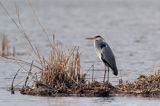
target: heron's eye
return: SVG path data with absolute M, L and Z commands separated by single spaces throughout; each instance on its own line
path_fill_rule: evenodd
M 104 44 L 102 44 L 100 45 L 101 49 L 107 46 Z

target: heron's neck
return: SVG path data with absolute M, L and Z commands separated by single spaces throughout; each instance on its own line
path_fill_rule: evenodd
M 101 61 L 101 55 L 102 45 L 104 45 L 104 42 L 97 42 L 95 41 L 94 43 L 94 47 L 96 51 L 97 55 L 97 58 L 98 56 Z
M 102 49 L 102 48 L 107 46 L 107 44 L 102 40 L 100 41 L 95 41 L 94 44 L 95 49 L 99 49 L 98 50 Z

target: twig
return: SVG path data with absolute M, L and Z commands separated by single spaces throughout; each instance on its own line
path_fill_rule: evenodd
M 50 44 L 51 45 L 52 45 L 51 41 L 50 41 L 48 32 L 47 31 L 43 25 L 41 23 L 39 19 L 35 10 L 32 5 L 31 1 L 29 0 L 28 1 L 28 3 L 30 7 L 32 10 L 33 14 L 41 28 L 44 33 L 45 33 Z
M 14 76 L 13 80 L 12 81 L 11 87 L 10 91 L 11 89 L 11 94 L 15 94 L 13 85 L 14 83 L 14 81 L 16 77 L 18 74 L 18 72 L 22 69 L 20 68 L 16 73 Z
M 94 64 L 91 66 L 93 67 L 92 72 L 92 82 L 94 79 Z
M 119 70 L 120 74 L 120 77 L 119 84 L 122 84 L 123 82 L 123 80 L 121 70 Z
M 11 54 L 15 57 L 16 54 L 16 50 L 14 45 L 13 49 L 13 53 Z
M 19 9 L 16 2 L 15 1 L 16 12 L 18 20 L 19 25 L 23 25 L 21 23 L 20 16 L 19 12 L 20 14 Z
M 77 46 L 76 48 L 76 45 L 70 54 L 65 62 L 66 65 L 67 63 L 72 55 L 73 55 L 75 50 L 76 50 Z
M 86 74 L 90 71 L 94 64 L 92 64 L 90 68 L 87 70 L 85 74 Z
M 28 72 L 28 74 L 25 81 L 25 85 L 24 85 L 25 87 L 29 78 L 30 72 L 31 74 L 32 66 L 34 61 L 32 61 L 30 68 Z
M 20 64 L 30 65 L 32 64 L 30 63 L 29 62 L 18 59 L 11 57 L 3 57 L 3 58 L 12 60 L 19 64 L 22 63 Z M 33 66 L 38 69 L 40 70 L 44 70 L 43 69 L 36 65 L 31 65 Z M 2 57 L 1 55 L 0 57 Z

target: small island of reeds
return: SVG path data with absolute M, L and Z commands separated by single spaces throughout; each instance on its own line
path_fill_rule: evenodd
M 29 69 L 27 74 L 26 75 L 26 80 L 25 80 L 23 85 L 19 90 L 21 94 L 29 95 L 48 96 L 56 97 L 59 96 L 64 97 L 68 96 L 97 97 L 106 97 L 119 95 L 136 95 L 147 96 L 151 97 L 154 96 L 159 97 L 160 95 L 160 72 L 158 71 L 153 74 L 149 76 L 141 75 L 134 81 L 122 81 L 122 78 L 118 85 L 112 85 L 111 83 L 92 80 L 87 80 L 86 78 L 86 74 L 85 72 L 81 70 L 80 59 L 79 47 L 74 47 L 71 49 L 63 49 L 63 47 L 62 46 L 58 46 L 54 39 L 51 45 L 51 50 L 47 59 L 42 56 L 37 52 L 37 56 L 42 68 L 41 69 L 39 65 L 35 67 L 39 67 L 39 73 L 33 73 L 32 69 L 35 65 L 34 66 L 34 62 L 30 63 L 30 69 Z M 12 93 L 14 92 L 14 88 L 13 84 L 17 74 L 20 71 L 18 70 L 13 80 L 11 88 Z M 32 80 L 33 84 L 27 85 L 28 79 Z M 29 75 L 31 75 L 32 72 L 32 76 Z

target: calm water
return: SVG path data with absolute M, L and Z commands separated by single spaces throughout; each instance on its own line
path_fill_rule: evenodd
M 31 2 L 36 11 L 40 21 L 44 26 L 47 30 L 50 35 L 54 33 L 59 44 L 65 44 L 67 47 L 72 46 L 79 46 L 81 54 L 81 65 L 83 70 L 87 70 L 93 63 L 98 71 L 104 69 L 103 65 L 96 56 L 93 46 L 93 42 L 86 41 L 84 38 L 91 35 L 99 34 L 103 36 L 112 48 L 116 58 L 118 67 L 121 73 L 118 77 L 114 77 L 111 73 L 111 83 L 117 84 L 122 75 L 123 80 L 131 80 L 136 79 L 137 76 L 143 73 L 147 75 L 151 73 L 160 68 L 160 11 L 160 1 L 156 0 L 95 0 L 40 0 Z M 10 95 L 7 89 L 10 85 L 13 76 L 19 67 L 13 63 L 0 59 L 0 105 L 13 106 L 31 105 L 44 106 L 73 106 L 77 105 L 96 106 L 102 105 L 115 106 L 140 106 L 160 105 L 160 100 L 158 99 L 127 97 L 98 98 L 50 98 L 29 96 L 25 96 L 18 94 L 14 95 Z M 34 45 L 36 45 L 40 51 L 45 56 L 47 56 L 49 48 L 49 43 L 44 33 L 37 22 L 29 5 L 28 4 L 27 0 L 1 0 L 11 15 L 18 22 L 16 13 L 15 2 L 19 9 L 21 22 L 25 30 L 29 35 L 30 39 Z M 17 52 L 32 52 L 27 42 L 15 26 L 9 19 L 2 8 L 0 8 L 0 32 L 6 32 L 9 38 L 10 43 L 11 47 L 15 46 Z M 24 80 L 25 73 L 21 73 L 18 77 L 16 81 L 17 82 Z M 27 56 L 18 56 L 16 57 L 25 60 L 31 61 L 31 58 Z M 97 72 L 95 77 L 99 77 L 103 76 L 103 72 Z

